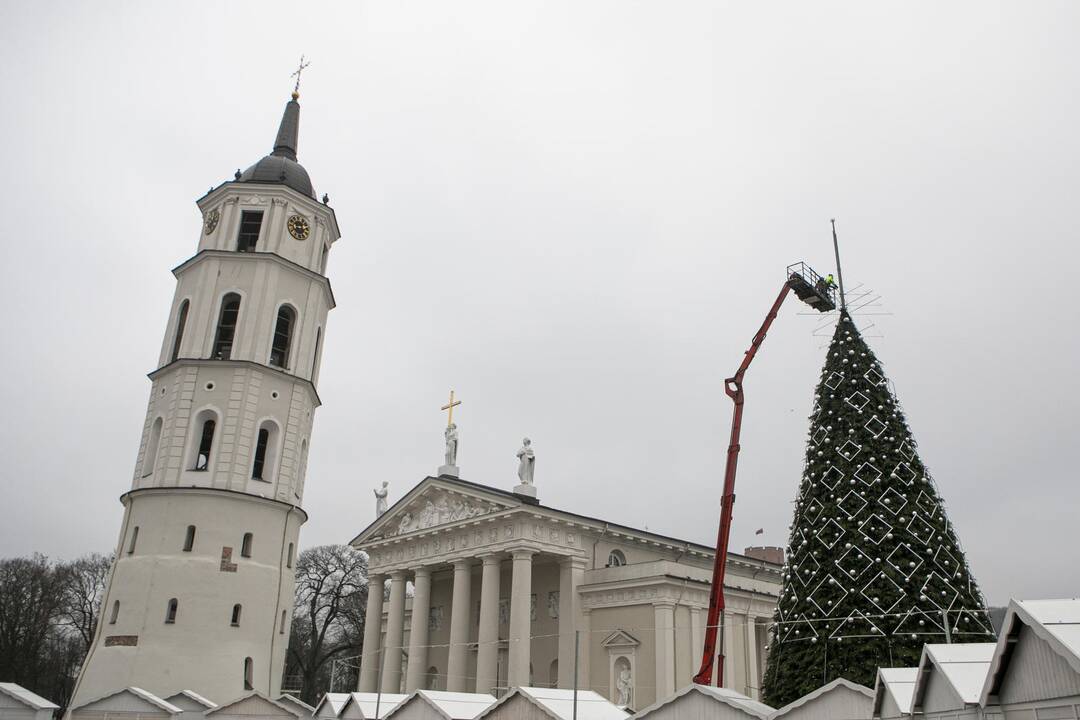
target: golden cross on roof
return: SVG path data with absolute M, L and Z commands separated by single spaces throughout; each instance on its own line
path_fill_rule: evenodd
M 298 68 L 290 77 L 296 77 L 296 82 L 294 87 L 293 96 L 295 100 L 299 95 L 299 87 L 302 71 L 310 65 L 310 61 L 306 62 L 302 54 Z
M 451 389 L 448 404 L 441 407 L 440 409 L 448 412 L 448 428 L 453 424 L 452 416 L 453 414 L 453 408 L 461 404 L 461 400 L 455 400 L 455 395 L 453 390 Z

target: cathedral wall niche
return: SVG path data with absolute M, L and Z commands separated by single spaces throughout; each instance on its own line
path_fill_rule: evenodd
M 591 613 L 589 648 L 589 674 L 591 689 L 609 698 L 615 697 L 614 688 L 609 687 L 610 665 L 610 655 L 602 645 L 603 640 L 616 630 L 624 630 L 639 640 L 640 644 L 635 648 L 634 707 L 641 708 L 649 706 L 656 700 L 655 675 L 656 661 L 655 614 L 651 604 L 593 609 Z

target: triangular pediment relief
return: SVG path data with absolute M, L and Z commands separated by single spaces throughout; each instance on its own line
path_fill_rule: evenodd
M 617 629 L 605 638 L 602 642 L 602 647 L 607 648 L 619 648 L 636 647 L 640 645 L 640 641 L 622 629 Z
M 429 478 L 422 482 L 357 537 L 354 543 L 383 539 L 455 523 L 516 507 L 516 503 L 435 478 Z

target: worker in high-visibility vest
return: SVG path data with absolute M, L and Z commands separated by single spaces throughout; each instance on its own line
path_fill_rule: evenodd
M 825 282 L 830 287 L 835 287 L 836 285 L 833 274 L 829 273 L 826 277 Z

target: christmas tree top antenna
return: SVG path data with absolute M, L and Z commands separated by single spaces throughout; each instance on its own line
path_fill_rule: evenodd
M 734 497 L 734 486 L 740 447 L 739 442 L 744 401 L 742 382 L 745 374 L 764 340 L 769 329 L 786 297 L 792 290 L 803 301 L 820 312 L 828 312 L 837 308 L 830 278 L 823 278 L 802 261 L 787 266 L 784 284 L 752 342 L 735 374 L 725 380 L 725 393 L 733 400 L 734 406 L 731 432 L 726 462 L 724 483 L 721 501 L 721 514 L 701 666 L 694 678 L 695 684 L 712 685 L 715 664 L 716 685 L 723 686 L 724 656 L 722 652 L 717 656 L 717 634 L 725 604 L 723 587 Z
M 838 242 L 835 224 L 835 218 L 830 219 L 832 231 L 834 250 L 836 262 L 837 275 L 839 283 L 840 305 L 842 311 L 846 311 L 846 303 L 839 252 L 838 246 Z

